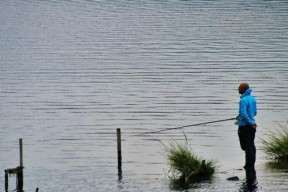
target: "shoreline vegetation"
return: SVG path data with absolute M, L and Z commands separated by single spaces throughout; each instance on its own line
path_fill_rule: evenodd
M 169 166 L 168 176 L 174 184 L 184 184 L 188 185 L 194 181 L 199 181 L 204 179 L 208 179 L 214 174 L 217 167 L 216 161 L 200 157 L 193 153 L 191 148 L 188 143 L 186 135 L 184 134 L 185 138 L 185 142 L 181 142 L 172 140 L 166 145 L 162 143 L 165 147 L 163 155 L 165 156 L 168 162 Z
M 195 182 L 200 182 L 204 180 L 209 180 L 214 174 L 218 168 L 217 161 L 197 156 L 193 151 L 188 143 L 185 133 L 184 132 L 185 141 L 178 141 L 171 139 L 166 145 L 160 141 L 164 147 L 163 155 L 166 159 L 168 163 L 169 168 L 167 173 L 168 177 L 171 181 L 172 186 L 176 189 L 183 188 L 189 188 L 189 186 L 195 184 Z M 266 164 L 268 168 L 276 169 L 288 169 L 288 122 L 284 125 L 278 124 L 279 128 L 269 132 L 264 135 L 268 136 L 264 139 L 260 138 L 263 144 L 263 150 L 266 155 L 268 160 L 271 160 Z
M 280 128 L 276 129 L 277 130 L 270 131 L 266 134 L 267 138 L 268 139 L 261 139 L 263 144 L 263 150 L 269 160 L 273 160 L 277 162 L 281 162 L 282 161 L 287 162 L 288 160 L 288 123 L 285 125 L 278 124 Z

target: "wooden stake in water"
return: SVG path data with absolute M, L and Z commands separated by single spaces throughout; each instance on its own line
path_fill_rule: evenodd
M 5 169 L 5 192 L 8 192 L 8 188 L 9 184 L 8 177 L 10 173 L 11 176 L 11 174 L 15 175 L 16 173 L 16 190 L 19 192 L 23 192 L 23 168 L 24 170 L 23 163 L 23 151 L 22 142 L 22 138 L 20 138 L 19 141 L 19 149 L 20 165 L 15 168 Z
M 20 158 L 19 156 L 20 160 L 20 167 L 19 171 L 17 175 L 17 187 L 18 191 L 22 192 L 23 190 L 23 182 L 24 184 L 23 175 L 23 151 L 22 138 L 20 138 L 19 141 L 19 152 Z
M 5 169 L 5 192 L 8 192 L 9 178 L 8 170 L 7 172 Z
M 20 157 L 19 155 L 20 159 L 20 167 L 23 167 L 23 149 L 22 142 L 22 138 L 20 138 L 19 141 L 19 153 Z
M 120 128 L 117 128 L 117 145 L 118 161 L 118 175 L 122 175 L 122 158 L 121 143 L 121 132 Z

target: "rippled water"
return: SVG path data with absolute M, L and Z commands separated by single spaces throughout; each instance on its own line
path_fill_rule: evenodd
M 183 131 L 178 129 L 155 134 L 143 135 L 143 133 L 162 129 L 229 118 L 237 115 L 239 96 L 237 92 L 238 84 L 243 81 L 249 82 L 258 101 L 258 127 L 256 142 L 258 150 L 256 167 L 257 175 L 255 191 L 288 191 L 288 170 L 267 168 L 267 161 L 262 151 L 260 138 L 269 130 L 278 127 L 277 123 L 287 123 L 288 101 L 287 97 L 288 85 L 288 1 L 251 0 L 185 1 L 177 0 L 159 1 L 153 0 L 141 1 L 120 0 L 116 1 L 94 0 L 86 1 L 82 0 L 60 1 L 10 0 L 0 2 L 0 89 L 0 170 L 18 166 L 18 139 L 23 137 L 24 149 L 25 182 L 24 186 L 26 191 L 34 191 L 37 186 L 42 191 L 174 191 L 167 177 L 167 163 L 162 155 L 163 147 L 159 140 L 165 142 L 171 139 L 184 140 Z M 239 146 L 237 135 L 237 127 L 230 121 L 201 126 L 196 126 L 184 129 L 193 150 L 202 156 L 219 160 L 220 170 L 212 180 L 196 184 L 188 191 L 245 191 L 247 184 L 244 171 L 235 170 L 242 167 L 244 160 L 244 155 Z M 123 167 L 123 177 L 119 180 L 117 173 L 116 128 L 122 128 Z M 232 175 L 240 176 L 240 181 L 232 182 L 225 179 Z M 4 175 L 2 171 L 0 188 L 4 191 Z M 14 187 L 11 182 L 10 189 Z

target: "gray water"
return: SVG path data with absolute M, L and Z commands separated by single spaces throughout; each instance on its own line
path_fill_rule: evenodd
M 18 149 L 18 139 L 23 137 L 24 149 L 24 191 L 35 191 L 36 186 L 42 191 L 170 191 L 178 191 L 171 186 L 167 176 L 168 165 L 163 154 L 164 147 L 159 141 L 165 143 L 172 139 L 184 140 L 183 130 L 194 152 L 203 157 L 217 160 L 220 168 L 211 180 L 194 184 L 188 191 L 245 191 L 247 184 L 244 171 L 237 170 L 244 165 L 244 154 L 240 149 L 237 134 L 237 128 L 232 121 L 222 122 L 145 135 L 143 133 L 157 130 L 234 117 L 237 115 L 239 96 L 237 90 L 238 84 L 243 81 L 249 82 L 258 103 L 257 156 L 256 168 L 257 178 L 254 191 L 288 191 L 288 170 L 270 168 L 261 147 L 261 140 L 269 130 L 279 128 L 278 123 L 283 124 L 287 123 L 288 97 L 288 2 L 284 0 L 275 1 L 261 0 L 221 0 L 217 1 L 203 0 L 186 1 L 176 0 L 163 1 L 159 0 L 132 1 L 126 0 L 78 0 L 62 1 L 10 0 L 0 2 L 0 170 L 15 167 L 19 164 Z M 117 178 L 117 165 L 116 128 L 121 128 L 122 134 L 123 178 Z M 4 171 L 0 176 L 0 190 L 4 191 Z M 227 181 L 226 178 L 233 175 L 239 176 L 239 181 Z M 15 187 L 11 176 L 10 189 Z

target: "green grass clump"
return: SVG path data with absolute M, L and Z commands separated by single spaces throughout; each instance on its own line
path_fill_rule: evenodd
M 288 125 L 284 126 L 283 125 L 279 125 L 280 127 L 281 128 L 274 131 L 270 131 L 268 134 L 266 134 L 268 137 L 268 139 L 262 139 L 262 141 L 264 145 L 263 149 L 266 154 L 267 154 L 269 159 L 279 160 L 283 160 L 288 161 Z
M 175 180 L 175 179 L 181 181 L 190 182 L 194 180 L 200 180 L 198 179 L 208 178 L 214 174 L 216 168 L 216 164 L 213 160 L 209 160 L 201 158 L 195 155 L 189 147 L 187 141 L 187 139 L 185 143 L 181 143 L 174 140 L 173 140 L 169 142 L 169 143 L 165 148 L 165 152 L 164 156 L 166 156 L 168 163 L 170 167 L 169 173 L 173 173 L 172 174 L 171 178 Z

